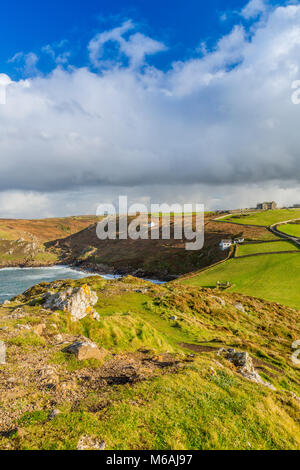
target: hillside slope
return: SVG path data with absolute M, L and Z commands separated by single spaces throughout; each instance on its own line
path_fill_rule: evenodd
M 35 286 L 0 309 L 0 338 L 7 346 L 7 364 L 0 366 L 0 449 L 75 449 L 84 441 L 91 447 L 104 441 L 107 449 L 300 449 L 300 400 L 299 370 L 291 360 L 291 342 L 300 337 L 299 312 L 290 308 L 238 294 L 172 284 L 157 286 L 142 280 L 130 277 L 108 282 L 96 276 L 74 281 L 63 281 Z M 71 322 L 68 312 L 45 309 L 44 295 L 49 291 L 61 293 L 76 287 L 87 293 L 88 287 L 99 296 L 95 308 L 100 320 L 95 319 L 89 314 L 83 319 Z M 221 347 L 248 352 L 253 359 L 255 368 L 263 382 L 256 383 L 243 376 L 239 368 L 218 352 Z M 92 341 L 102 348 L 102 360 L 79 360 L 61 350 L 75 340 Z
M 130 274 L 146 277 L 155 277 L 168 280 L 183 274 L 195 271 L 226 258 L 228 254 L 219 249 L 220 239 L 242 235 L 248 240 L 262 240 L 277 239 L 266 228 L 252 227 L 241 227 L 237 225 L 215 222 L 213 214 L 205 214 L 205 239 L 203 249 L 195 251 L 186 251 L 184 239 L 175 240 L 172 232 L 174 220 L 171 216 L 171 240 L 162 240 L 161 235 L 159 240 L 143 240 L 99 240 L 96 235 L 96 225 L 92 225 L 82 231 L 47 244 L 48 249 L 54 249 L 60 252 L 60 258 L 66 262 L 91 270 L 95 269 L 99 272 L 115 272 L 123 274 L 132 273 Z M 191 223 L 195 224 L 195 217 L 190 216 Z M 130 217 L 128 223 L 132 222 Z
M 89 226 L 96 221 L 96 217 L 90 216 L 80 216 L 76 217 L 56 218 L 30 220 L 14 219 L 0 219 L 0 267 L 15 266 L 45 266 L 57 263 L 59 259 L 59 254 L 53 250 L 46 249 L 45 243 L 58 238 L 63 238 L 79 231 Z
M 168 280 L 183 274 L 195 271 L 226 258 L 227 254 L 219 249 L 219 243 L 222 238 L 232 237 L 242 235 L 248 240 L 268 240 L 277 238 L 264 227 L 242 227 L 237 225 L 213 221 L 214 215 L 210 213 L 205 215 L 205 243 L 203 249 L 198 251 L 185 251 L 185 239 L 175 240 L 171 232 L 171 240 L 150 240 L 117 240 L 100 241 L 96 235 L 96 224 L 97 218 L 92 216 L 84 216 L 35 220 L 19 220 L 0 219 L 0 267 L 33 266 L 47 266 L 59 263 L 70 264 L 104 273 L 115 272 L 123 274 L 131 273 L 139 276 L 152 277 Z M 175 221 L 171 217 L 171 225 Z M 129 217 L 129 224 L 133 217 Z M 193 216 L 190 221 L 194 223 Z

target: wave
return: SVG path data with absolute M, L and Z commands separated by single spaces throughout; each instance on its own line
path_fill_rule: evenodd
M 17 270 L 21 271 L 26 270 L 44 270 L 63 269 L 61 268 L 68 269 L 73 269 L 66 265 L 55 265 L 53 266 L 48 266 L 42 267 L 44 266 L 36 267 L 8 267 L 0 268 L 0 272 L 3 271 L 12 271 Z
M 79 279 L 91 276 L 98 276 L 104 278 L 102 279 L 110 280 L 122 278 L 124 276 L 111 274 L 100 274 L 81 270 L 65 265 L 54 265 L 56 266 L 38 267 L 8 267 L 0 269 L 0 302 L 11 298 L 23 292 L 34 285 L 43 282 L 49 282 L 66 279 Z M 147 280 L 156 284 L 161 284 L 161 281 L 147 279 Z

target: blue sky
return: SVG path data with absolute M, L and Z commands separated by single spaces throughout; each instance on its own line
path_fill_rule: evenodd
M 300 83 L 300 1 L 239 0 L 202 2 L 194 0 L 84 1 L 44 2 L 30 0 L 5 2 L 1 5 L 0 31 L 0 217 L 37 217 L 95 212 L 98 203 L 116 201 L 119 195 L 128 195 L 129 202 L 158 203 L 204 203 L 207 210 L 227 208 L 252 207 L 262 200 L 275 200 L 281 205 L 299 203 L 300 163 L 300 136 L 299 132 L 300 108 L 291 97 Z
M 240 23 L 249 26 L 249 22 L 237 14 L 246 3 L 241 0 L 233 0 L 225 2 L 221 0 L 212 0 L 208 2 L 196 0 L 141 0 L 135 1 L 113 0 L 55 0 L 42 2 L 38 0 L 14 1 L 2 3 L 0 22 L 0 63 L 2 71 L 17 79 L 20 75 L 20 71 L 16 64 L 7 61 L 19 52 L 27 53 L 34 52 L 39 58 L 39 69 L 43 72 L 47 72 L 53 65 L 49 57 L 40 52 L 43 47 L 65 41 L 61 50 L 68 50 L 71 54 L 71 61 L 73 65 L 82 66 L 87 64 L 87 56 L 86 45 L 95 34 L 103 30 L 111 29 L 127 18 L 133 20 L 144 33 L 168 45 L 168 51 L 163 54 L 151 57 L 150 61 L 161 68 L 167 68 L 173 60 L 181 60 L 198 54 L 197 49 L 202 42 L 206 42 L 209 47 L 213 46 L 219 37 L 229 32 L 233 24 Z M 227 21 L 222 20 L 224 13 Z

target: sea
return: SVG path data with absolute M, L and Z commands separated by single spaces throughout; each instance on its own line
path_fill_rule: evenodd
M 4 268 L 0 269 L 0 303 L 2 303 L 6 300 L 10 300 L 15 296 L 22 293 L 26 290 L 34 285 L 44 281 L 47 282 L 51 282 L 56 280 L 71 279 L 77 279 L 98 274 L 90 273 L 82 271 L 66 266 L 59 265 L 58 266 L 31 268 Z M 109 274 L 101 274 L 101 277 L 108 279 L 120 278 L 122 276 Z M 156 280 L 151 280 L 152 283 L 160 284 L 163 282 Z

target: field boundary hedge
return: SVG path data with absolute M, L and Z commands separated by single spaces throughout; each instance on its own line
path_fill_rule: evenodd
M 283 254 L 296 253 L 300 254 L 300 250 L 292 250 L 288 251 L 284 251 L 272 252 L 256 253 L 244 255 L 239 256 L 235 256 L 234 260 L 235 259 L 238 259 L 250 257 L 268 255 Z

